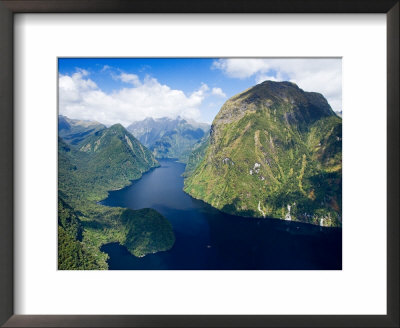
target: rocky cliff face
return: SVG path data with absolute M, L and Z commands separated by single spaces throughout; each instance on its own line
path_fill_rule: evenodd
M 229 99 L 222 107 L 212 124 L 209 143 L 195 169 L 192 168 L 185 180 L 185 191 L 194 197 L 201 199 L 228 213 L 246 216 L 263 217 L 272 217 L 305 222 L 327 226 L 341 226 L 341 133 L 342 121 L 333 111 L 324 97 L 320 94 L 312 92 L 305 92 L 293 83 L 265 81 Z

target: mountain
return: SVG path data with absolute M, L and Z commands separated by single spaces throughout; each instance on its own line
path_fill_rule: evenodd
M 124 128 L 119 124 L 98 131 L 81 140 L 79 145 L 68 144 L 60 137 L 58 143 L 58 183 L 59 209 L 59 269 L 107 269 L 107 254 L 101 252 L 100 247 L 104 244 L 111 242 L 117 242 L 126 246 L 131 253 L 137 256 L 143 256 L 147 254 L 170 249 L 174 243 L 175 239 L 171 224 L 159 213 L 151 209 L 133 210 L 99 205 L 98 202 L 107 197 L 108 191 L 122 188 L 130 184 L 132 180 L 140 178 L 143 173 L 159 165 L 150 151 L 145 147 Z
M 200 123 L 183 119 L 179 117 L 177 119 L 163 118 L 158 119 L 148 118 L 142 121 L 138 121 L 131 124 L 127 129 L 143 144 L 150 149 L 157 158 L 177 158 L 182 161 L 186 162 L 195 145 L 208 133 L 210 126 L 205 123 Z
M 203 159 L 205 155 L 208 145 L 209 147 L 210 136 L 208 132 L 207 134 L 194 145 L 193 148 L 192 152 L 189 157 L 186 164 L 185 171 L 183 175 L 185 177 L 189 177 L 194 172 L 196 168 Z
M 342 155 L 342 119 L 335 114 L 326 100 L 322 95 L 314 92 L 305 92 L 293 83 L 265 81 L 229 99 L 222 107 L 212 123 L 209 142 L 202 151 L 199 147 L 200 158 L 193 160 L 194 165 L 187 168 L 184 190 L 195 198 L 200 199 L 225 212 L 232 214 L 251 217 L 270 217 L 328 226 L 341 226 Z
M 81 141 L 78 147 L 68 146 L 59 141 L 59 157 L 62 159 L 65 154 L 69 154 L 69 160 L 74 163 L 75 170 L 71 173 L 80 180 L 76 188 L 84 184 L 83 192 L 88 199 L 100 198 L 99 200 L 107 196 L 107 191 L 122 188 L 129 184 L 131 180 L 140 178 L 142 174 L 150 169 L 159 165 L 150 151 L 145 147 L 135 138 L 120 124 L 116 124 L 108 128 L 98 131 Z M 61 160 L 58 165 L 62 165 L 63 161 Z M 60 190 L 63 191 L 62 184 Z
M 89 251 L 82 242 L 82 237 L 83 227 L 81 222 L 74 210 L 60 198 L 58 200 L 58 268 L 62 270 L 81 269 L 86 270 L 93 269 L 97 269 L 99 266 L 94 255 Z
M 342 111 L 335 111 L 336 115 L 342 118 Z
M 142 174 L 150 169 L 159 165 L 150 151 L 145 147 L 135 138 L 120 124 L 115 124 L 109 128 L 99 131 L 85 139 L 80 145 L 79 150 L 89 155 L 86 163 L 88 168 L 93 175 L 94 179 L 90 183 L 105 185 L 110 189 L 117 189 L 126 186 L 130 180 L 136 179 L 140 178 Z
M 85 138 L 97 132 L 106 128 L 106 126 L 100 123 L 93 121 L 83 120 L 79 120 L 71 119 L 63 115 L 59 115 L 58 120 L 58 132 L 60 137 L 66 142 L 74 145 L 78 144 Z

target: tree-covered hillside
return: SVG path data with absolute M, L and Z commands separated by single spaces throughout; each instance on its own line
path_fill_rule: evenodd
M 225 212 L 244 216 L 265 217 L 272 217 L 327 226 L 341 226 L 342 186 L 342 120 L 334 112 L 321 94 L 310 92 L 305 92 L 293 83 L 265 81 L 229 99 L 222 107 L 212 124 L 209 144 L 198 150 L 202 156 L 192 155 L 198 165 L 188 165 L 184 190 L 194 197 L 205 201 Z
M 150 151 L 137 140 L 119 124 L 98 131 L 81 140 L 78 145 L 67 144 L 59 137 L 58 148 L 58 180 L 59 202 L 59 269 L 107 269 L 107 255 L 100 251 L 101 245 L 111 242 L 118 242 L 127 247 L 137 257 L 171 248 L 175 239 L 170 222 L 155 211 L 150 209 L 135 211 L 128 209 L 106 207 L 96 203 L 105 198 L 110 190 L 120 189 L 128 185 L 131 180 L 140 178 L 143 173 L 159 165 Z
M 207 148 L 209 145 L 210 138 L 209 137 L 209 133 L 208 133 L 197 143 L 194 145 L 193 150 L 190 155 L 187 162 L 183 176 L 188 177 L 194 172 L 196 168 L 203 159 L 205 155 Z

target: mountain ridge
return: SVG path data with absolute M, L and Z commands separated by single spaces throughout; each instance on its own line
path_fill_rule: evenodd
M 107 254 L 101 252 L 100 248 L 104 243 L 117 242 L 126 246 L 133 255 L 141 257 L 147 254 L 170 249 L 174 243 L 175 239 L 172 227 L 168 220 L 154 210 L 148 209 L 135 210 L 100 205 L 98 202 L 107 197 L 109 191 L 122 188 L 130 184 L 132 180 L 139 179 L 143 173 L 159 165 L 150 151 L 135 138 L 120 124 L 116 124 L 111 127 L 99 130 L 82 139 L 78 145 L 68 144 L 59 136 L 58 148 L 59 246 L 59 269 L 107 269 Z
M 131 132 L 137 139 L 152 151 L 156 158 L 175 158 L 181 161 L 186 162 L 193 148 L 209 131 L 209 125 L 205 123 L 200 123 L 193 121 L 184 119 L 178 116 L 175 120 L 167 117 L 156 119 L 149 117 L 141 121 L 137 121 L 128 126 L 127 130 Z
M 68 143 L 75 145 L 79 144 L 82 140 L 89 136 L 94 134 L 99 131 L 105 129 L 106 127 L 105 125 L 95 121 L 85 120 L 72 119 L 67 117 L 63 115 L 58 115 L 58 133 L 61 138 Z
M 293 83 L 265 81 L 228 99 L 222 107 L 212 123 L 209 144 L 204 151 L 204 155 L 194 170 L 186 173 L 184 190 L 193 197 L 200 199 L 223 211 L 231 214 L 254 217 L 272 217 L 328 226 L 341 226 L 341 119 L 333 111 L 324 97 L 320 93 L 306 92 Z

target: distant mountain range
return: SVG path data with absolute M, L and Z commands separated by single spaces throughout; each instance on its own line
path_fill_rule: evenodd
M 147 118 L 141 121 L 134 122 L 126 128 L 141 142 L 141 143 L 150 149 L 157 158 L 176 158 L 186 163 L 190 154 L 197 146 L 196 146 L 208 133 L 210 128 L 209 124 L 192 121 L 178 117 L 177 119 L 163 118 L 155 119 L 151 118 Z
M 208 135 L 210 129 L 210 125 L 206 123 L 200 123 L 179 117 L 175 119 L 165 118 L 154 119 L 152 118 L 147 118 L 141 121 L 137 121 L 128 126 L 127 130 L 135 137 L 139 140 L 141 144 L 150 149 L 156 158 L 175 158 L 183 162 L 187 162 L 192 151 L 198 147 L 202 139 Z M 95 121 L 72 119 L 60 114 L 58 125 L 59 136 L 68 144 L 76 145 L 80 145 L 86 138 L 95 134 L 99 131 L 106 129 L 105 125 Z
M 106 128 L 106 126 L 100 123 L 94 121 L 82 120 L 71 119 L 63 115 L 59 115 L 58 120 L 58 131 L 59 137 L 63 138 L 64 142 L 75 145 L 80 143 L 84 139 L 89 136 L 97 132 Z
M 133 123 L 126 129 L 118 123 L 109 127 L 97 122 L 71 119 L 60 115 L 58 125 L 59 132 L 58 149 L 58 189 L 59 269 L 107 269 L 107 254 L 101 252 L 100 247 L 106 243 L 117 242 L 125 246 L 133 254 L 140 257 L 147 254 L 170 249 L 176 240 L 170 222 L 155 210 L 145 209 L 135 211 L 123 208 L 102 206 L 98 202 L 107 197 L 109 191 L 123 188 L 149 170 L 158 166 L 157 158 L 176 158 L 186 163 L 184 190 L 193 197 L 204 201 L 224 212 L 240 216 L 264 218 L 268 217 L 340 228 L 342 224 L 342 120 L 339 114 L 334 112 L 324 97 L 320 93 L 302 91 L 295 83 L 265 81 L 230 98 L 221 108 L 211 126 L 179 118 L 147 119 Z
M 237 215 L 253 217 L 271 217 L 304 222 L 324 226 L 341 226 L 342 196 L 342 120 L 332 109 L 324 97 L 319 93 L 305 92 L 293 83 L 265 81 L 230 98 L 222 107 L 213 121 L 209 140 L 205 140 L 190 156 L 185 174 L 185 191 L 195 198 L 200 199 L 225 212 Z

